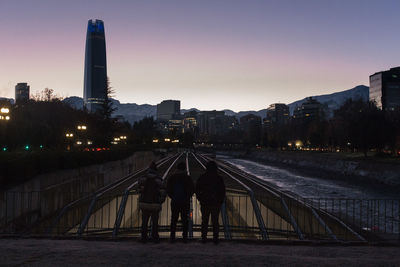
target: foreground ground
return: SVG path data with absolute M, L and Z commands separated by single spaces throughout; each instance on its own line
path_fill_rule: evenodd
M 65 240 L 27 239 L 0 239 L 0 266 L 14 266 L 18 265 L 41 266 L 69 266 L 73 265 L 88 266 L 180 266 L 184 265 L 199 266 L 299 266 L 400 266 L 400 247 L 348 246 L 277 245 L 267 244 L 228 242 L 222 242 L 217 246 L 211 243 L 203 244 L 197 241 L 193 241 L 186 245 L 179 241 L 171 245 L 166 241 L 156 244 L 151 243 L 143 244 L 139 243 L 135 240 L 126 241 L 99 241 Z

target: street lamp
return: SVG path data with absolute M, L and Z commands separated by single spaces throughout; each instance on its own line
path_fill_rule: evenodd
M 3 107 L 0 110 L 0 120 L 6 120 L 6 121 L 10 120 L 10 116 L 8 115 L 10 111 L 9 108 Z

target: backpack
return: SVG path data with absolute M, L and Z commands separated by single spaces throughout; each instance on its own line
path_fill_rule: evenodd
M 147 177 L 146 182 L 145 180 L 144 188 L 143 188 L 141 201 L 147 203 L 159 203 L 160 201 L 160 190 L 155 178 L 153 177 Z
M 214 183 L 209 183 L 211 182 L 207 183 L 205 189 L 206 189 L 204 193 L 203 199 L 205 203 L 210 204 L 217 204 L 218 200 L 217 193 L 217 185 Z
M 172 199 L 175 203 L 183 204 L 186 200 L 187 196 L 186 195 L 185 184 L 183 179 L 177 179 L 173 186 L 173 190 Z

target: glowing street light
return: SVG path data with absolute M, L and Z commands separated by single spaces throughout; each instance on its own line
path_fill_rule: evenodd
M 298 149 L 299 148 L 303 146 L 303 142 L 301 140 L 297 140 L 295 143 L 295 145 Z
M 9 108 L 6 108 L 4 107 L 0 109 L 0 113 L 4 114 L 8 114 L 9 112 Z
M 9 108 L 3 107 L 1 108 L 0 109 L 0 120 L 8 120 L 6 121 L 10 120 L 10 116 L 8 115 L 10 111 Z

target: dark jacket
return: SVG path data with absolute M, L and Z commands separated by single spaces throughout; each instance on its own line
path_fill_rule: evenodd
M 165 187 L 162 178 L 158 175 L 157 171 L 152 169 L 148 169 L 145 175 L 139 179 L 138 184 L 140 196 L 139 197 L 139 204 L 140 208 L 152 210 L 157 209 L 161 209 L 161 204 L 164 202 L 166 195 Z
M 180 202 L 174 198 L 176 198 L 176 192 L 174 192 L 178 183 L 182 183 L 184 192 L 182 192 L 184 195 L 184 203 L 190 203 L 190 199 L 194 193 L 194 184 L 190 176 L 189 176 L 183 171 L 178 170 L 177 172 L 168 178 L 166 187 L 168 196 L 171 198 L 173 204 Z
M 215 171 L 207 171 L 202 175 L 201 175 L 197 181 L 196 186 L 196 194 L 197 198 L 200 202 L 201 205 L 208 206 L 213 206 L 220 207 L 225 199 L 225 185 L 222 177 Z

